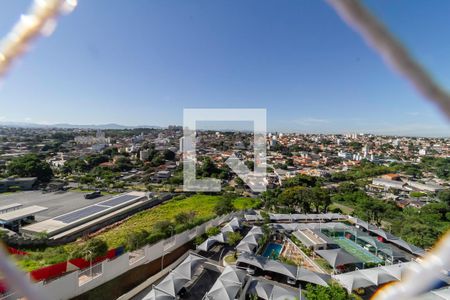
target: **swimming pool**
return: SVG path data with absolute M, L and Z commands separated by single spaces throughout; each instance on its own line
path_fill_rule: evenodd
M 277 259 L 280 254 L 282 249 L 282 245 L 281 244 L 273 243 L 269 243 L 266 247 L 262 255 L 265 257 L 275 259 Z

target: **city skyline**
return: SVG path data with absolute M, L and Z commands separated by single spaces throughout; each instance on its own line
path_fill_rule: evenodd
M 55 33 L 50 38 L 38 40 L 27 55 L 15 66 L 0 88 L 0 122 L 95 124 L 117 123 L 130 126 L 143 125 L 158 126 L 181 125 L 183 108 L 268 108 L 268 128 L 273 131 L 323 133 L 369 132 L 376 134 L 428 136 L 449 136 L 449 124 L 435 107 L 418 95 L 405 80 L 386 67 L 378 56 L 323 2 L 303 2 L 287 1 L 280 6 L 271 1 L 252 1 L 231 5 L 219 0 L 213 4 L 203 1 L 184 3 L 165 1 L 143 2 L 123 6 L 116 2 L 81 2 L 73 14 L 61 19 Z M 417 2 L 382 3 L 366 0 L 370 9 L 389 27 L 444 86 L 450 86 L 449 43 L 441 39 L 438 33 L 449 27 L 444 8 L 437 11 L 432 6 Z M 29 1 L 18 1 L 7 5 L 0 13 L 0 36 L 5 35 L 20 14 L 26 11 Z

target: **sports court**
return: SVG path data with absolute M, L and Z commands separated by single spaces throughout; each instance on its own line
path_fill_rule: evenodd
M 365 263 L 383 263 L 383 260 L 382 260 L 375 255 L 370 252 L 354 242 L 344 237 L 333 237 L 333 240 L 343 249 L 352 255 L 359 259 Z

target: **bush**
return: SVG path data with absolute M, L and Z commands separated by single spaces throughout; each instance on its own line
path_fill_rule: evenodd
M 218 215 L 222 215 L 227 214 L 233 211 L 234 209 L 233 201 L 235 200 L 234 194 L 226 194 L 222 196 L 220 201 L 216 204 L 215 209 L 215 210 Z
M 239 232 L 230 232 L 227 236 L 227 241 L 228 245 L 229 245 L 233 247 L 237 245 L 240 240 L 242 240 L 243 237 L 242 236 Z
M 217 227 L 212 227 L 206 230 L 206 235 L 209 237 L 219 234 L 221 232 L 219 228 Z
M 197 246 L 203 243 L 206 239 L 207 238 L 203 235 L 199 235 L 201 236 L 197 236 L 194 240 L 194 244 Z
M 82 258 L 86 260 L 91 260 L 101 256 L 105 255 L 108 249 L 106 242 L 97 238 L 93 238 L 78 246 L 71 252 L 70 256 L 73 258 Z
M 308 300 L 343 300 L 358 299 L 353 295 L 349 295 L 345 289 L 336 283 L 332 283 L 329 287 L 324 287 L 324 286 L 308 284 L 306 287 L 306 296 Z
M 195 218 L 197 212 L 191 211 L 187 212 L 182 212 L 176 215 L 175 218 L 175 223 L 178 224 L 188 224 L 192 223 Z
M 147 239 L 149 235 L 148 231 L 142 230 L 138 232 L 131 232 L 127 238 L 126 245 L 126 249 L 130 251 L 136 250 L 137 249 L 143 246 L 147 243 Z
M 157 232 L 150 234 L 146 239 L 146 243 L 148 244 L 152 244 L 157 242 L 165 238 L 165 234 L 161 232 Z
M 162 220 L 154 224 L 153 229 L 153 230 L 157 232 L 161 232 L 165 237 L 168 237 L 172 235 L 175 229 L 175 227 L 171 222 L 166 220 Z

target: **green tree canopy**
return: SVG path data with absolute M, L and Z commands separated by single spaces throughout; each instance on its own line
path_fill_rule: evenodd
M 49 164 L 45 160 L 41 159 L 35 154 L 28 154 L 13 159 L 7 166 L 7 171 L 8 175 L 12 176 L 27 177 L 37 177 L 39 181 L 44 182 L 48 182 L 52 178 L 53 174 Z

